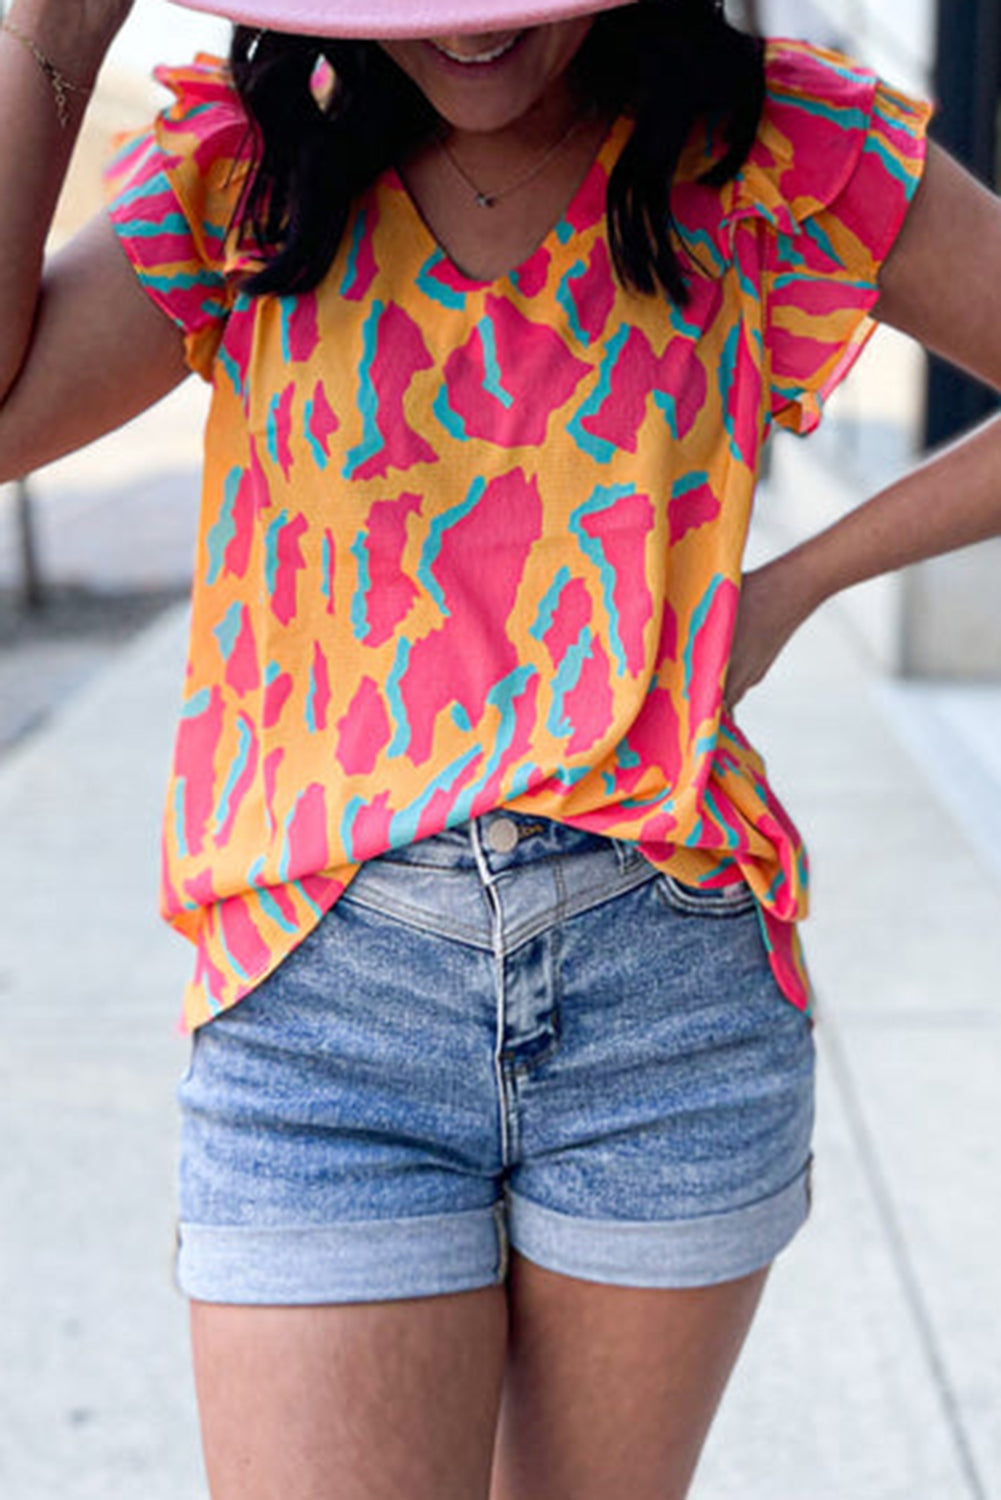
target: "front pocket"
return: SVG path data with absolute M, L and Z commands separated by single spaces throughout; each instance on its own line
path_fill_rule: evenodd
M 717 918 L 729 918 L 756 912 L 756 900 L 749 886 L 743 880 L 725 887 L 709 888 L 693 887 L 680 881 L 671 875 L 662 872 L 654 883 L 659 895 L 667 906 L 681 914 Z

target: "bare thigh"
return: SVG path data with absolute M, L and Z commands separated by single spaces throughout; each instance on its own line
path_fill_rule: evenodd
M 229 1306 L 192 1302 L 192 1338 L 204 1450 L 212 1500 L 414 1500 L 486 1500 L 508 1333 L 505 1288 L 494 1286 L 471 1292 L 387 1302 L 298 1308 Z
M 708 1430 L 758 1304 L 768 1269 L 740 1280 L 694 1290 L 647 1290 L 601 1284 L 556 1274 L 512 1252 L 509 1275 L 509 1345 L 491 1500 L 684 1500 Z

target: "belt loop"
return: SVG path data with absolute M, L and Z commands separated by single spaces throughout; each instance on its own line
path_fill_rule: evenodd
M 470 839 L 475 862 L 481 881 L 485 887 L 490 887 L 495 879 L 490 868 L 486 853 L 483 847 L 480 822 L 479 818 L 472 818 L 469 823 Z

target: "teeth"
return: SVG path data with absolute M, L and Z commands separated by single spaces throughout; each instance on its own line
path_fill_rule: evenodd
M 511 50 L 520 38 L 521 32 L 493 49 L 472 55 L 457 53 L 437 41 L 433 43 L 437 49 L 451 60 L 464 65 L 486 64 L 495 61 Z

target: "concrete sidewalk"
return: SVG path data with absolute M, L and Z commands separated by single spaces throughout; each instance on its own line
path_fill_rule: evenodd
M 1001 710 L 1001 693 L 979 699 L 891 693 L 867 674 L 833 612 L 810 624 L 742 716 L 814 851 L 815 915 L 806 931 L 820 1000 L 821 1091 L 812 1224 L 780 1261 L 703 1462 L 695 1500 L 1001 1500 L 1001 1006 L 1001 873 L 988 834 L 1001 806 L 1001 770 L 976 738 Z M 184 614 L 175 608 L 131 644 L 39 730 L 0 761 L 0 922 L 0 1265 L 4 1310 L 0 1372 L 0 1494 L 7 1500 L 204 1500 L 182 1301 L 171 1288 L 173 1087 L 187 1053 L 173 1026 L 189 953 L 155 917 L 157 818 L 182 670 Z M 943 799 L 920 759 L 949 787 Z

